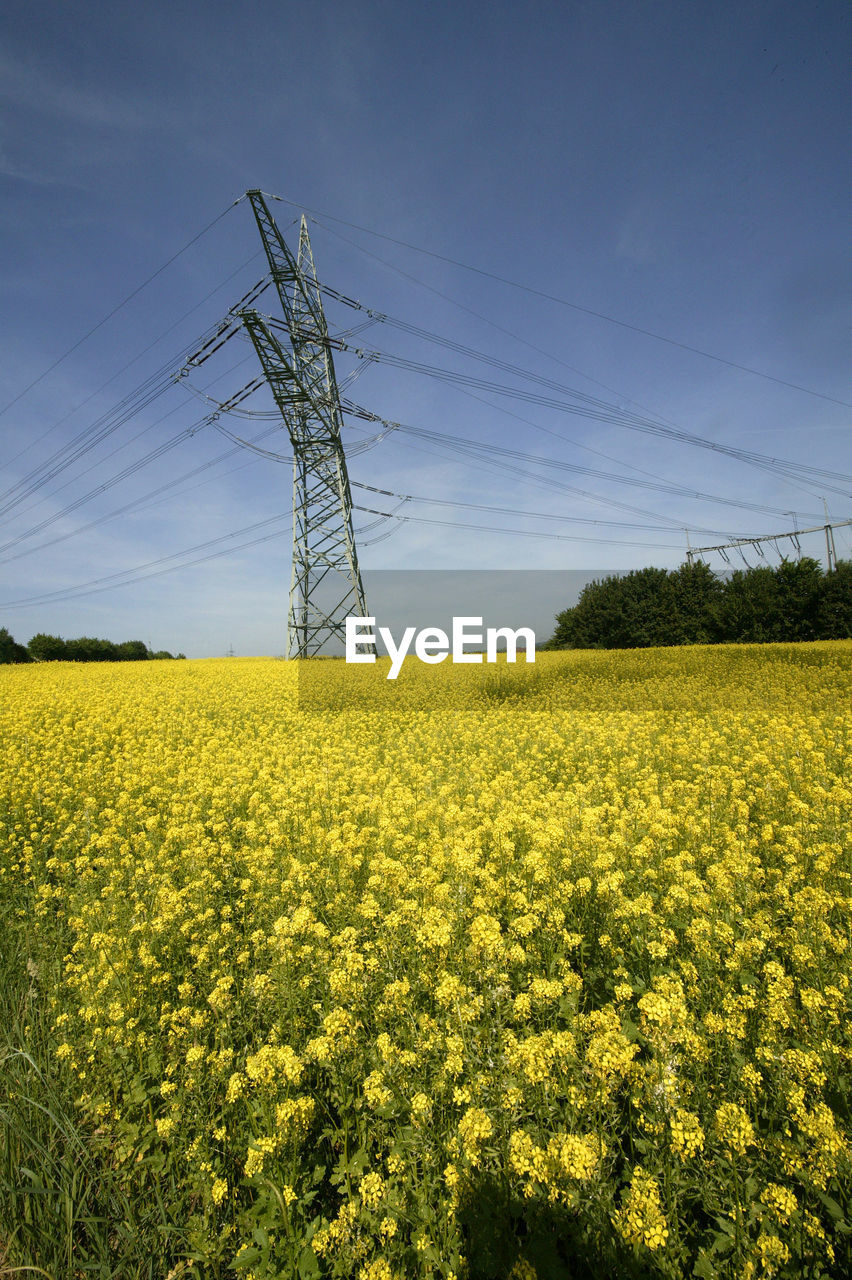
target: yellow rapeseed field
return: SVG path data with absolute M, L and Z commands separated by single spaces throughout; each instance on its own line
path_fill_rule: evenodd
M 49 1025 L 52 1071 L 68 1083 L 80 1123 L 102 1162 L 150 1206 L 151 1276 L 349 1277 L 353 1280 L 533 1276 L 812 1277 L 850 1274 L 850 870 L 852 642 L 539 655 L 535 667 L 428 667 L 409 663 L 393 685 L 379 669 L 255 660 L 0 667 L 0 896 L 12 904 L 34 977 L 33 1012 Z

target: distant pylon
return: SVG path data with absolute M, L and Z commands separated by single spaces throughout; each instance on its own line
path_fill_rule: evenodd
M 284 314 L 285 327 L 253 310 L 240 313 L 290 437 L 294 455 L 292 564 L 287 629 L 287 657 L 308 657 L 318 653 L 329 639 L 345 640 L 345 620 L 348 615 L 367 616 L 367 607 L 359 569 L 352 520 L 352 500 L 341 433 L 343 418 L 320 293 L 305 218 L 301 219 L 298 258 L 294 259 L 275 223 L 261 191 L 248 192 Z

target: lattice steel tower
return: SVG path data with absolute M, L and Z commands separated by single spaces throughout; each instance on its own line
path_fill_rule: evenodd
M 352 521 L 352 500 L 341 434 L 343 419 L 326 324 L 305 218 L 301 220 L 298 257 L 294 259 L 274 221 L 261 191 L 246 192 L 252 206 L 284 314 L 284 325 L 252 310 L 239 313 L 254 346 L 278 408 L 288 430 L 294 454 L 293 505 L 293 545 L 287 633 L 287 658 L 315 655 L 330 638 L 344 639 L 347 615 L 367 616 L 367 609 L 358 563 Z

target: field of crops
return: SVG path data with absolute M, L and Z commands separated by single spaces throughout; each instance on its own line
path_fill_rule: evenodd
M 409 1277 L 844 1277 L 852 1272 L 850 1185 L 850 993 L 852 642 L 806 645 L 539 655 L 535 667 L 407 667 L 393 684 L 378 669 L 254 660 L 0 667 L 0 925 L 5 945 L 0 984 L 0 1266 L 32 1265 L 50 1277 L 282 1277 L 405 1280 Z

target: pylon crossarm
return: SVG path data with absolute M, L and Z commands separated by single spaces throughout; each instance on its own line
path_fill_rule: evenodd
M 299 383 L 294 370 L 281 346 L 257 312 L 245 311 L 240 313 L 240 318 L 256 351 L 277 406 L 287 426 L 294 449 L 299 447 L 301 440 L 295 429 L 295 415 L 307 398 Z
M 272 276 L 290 332 L 295 328 L 296 320 L 293 310 L 293 296 L 301 294 L 305 309 L 311 314 L 315 307 L 305 288 L 298 264 L 283 238 L 271 213 L 262 192 L 258 190 L 251 190 L 246 193 L 252 207 L 269 264 Z

